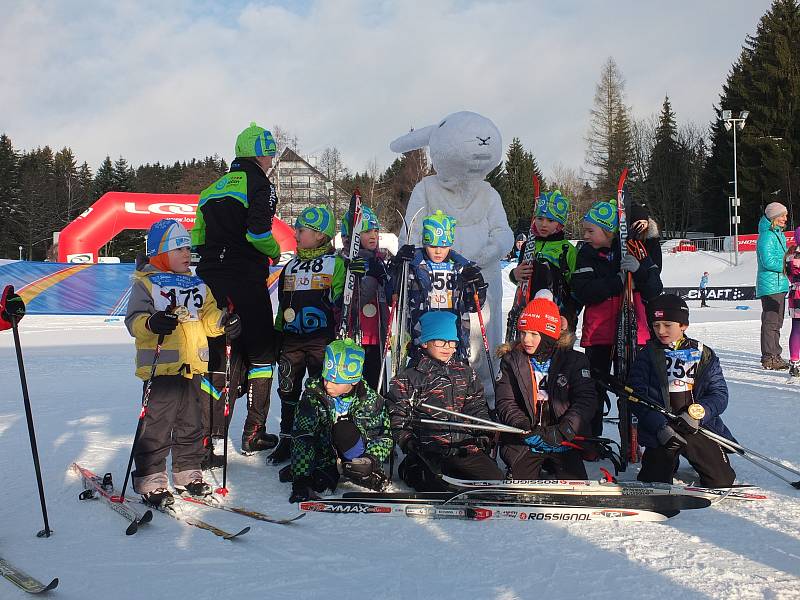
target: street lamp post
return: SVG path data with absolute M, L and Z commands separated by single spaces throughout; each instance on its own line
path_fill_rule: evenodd
M 21 245 L 18 246 L 19 254 L 19 260 L 22 261 L 23 259 L 22 254 L 23 250 L 23 246 Z
M 734 214 L 733 218 L 734 230 L 735 264 L 738 265 L 739 259 L 738 234 L 738 225 L 739 221 L 738 210 L 739 203 L 738 188 L 737 157 L 737 138 L 736 133 L 737 129 L 743 129 L 747 118 L 750 112 L 745 110 L 739 113 L 738 117 L 734 117 L 732 111 L 723 109 L 722 118 L 725 123 L 725 127 L 727 131 L 733 130 L 733 145 L 734 167 Z

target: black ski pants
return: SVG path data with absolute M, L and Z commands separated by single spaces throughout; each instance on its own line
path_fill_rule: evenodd
M 718 443 L 699 433 L 692 435 L 685 436 L 688 445 L 678 452 L 666 450 L 664 447 L 646 448 L 642 458 L 642 466 L 638 477 L 638 481 L 672 483 L 680 455 L 684 456 L 699 475 L 701 483 L 704 487 L 729 487 L 734 483 L 735 473 L 731 466 L 727 453 Z
M 172 452 L 172 472 L 177 473 L 199 469 L 203 453 L 203 447 L 200 409 L 201 395 L 201 378 L 198 374 L 189 379 L 180 375 L 163 375 L 153 378 L 147 410 L 144 420 L 142 432 L 136 446 L 134 457 L 136 469 L 134 473 L 134 477 L 143 477 L 157 473 L 166 472 L 166 456 Z
M 493 459 L 484 452 L 465 454 L 445 455 L 426 453 L 422 455 L 415 453 L 408 454 L 397 469 L 405 483 L 419 492 L 434 491 L 454 491 L 453 487 L 444 482 L 438 475 L 442 474 L 461 479 L 476 480 L 499 480 L 504 478 L 504 474 Z
M 779 293 L 760 297 L 762 306 L 761 325 L 760 337 L 762 360 L 771 357 L 780 357 L 782 352 L 782 348 L 780 344 L 780 336 L 785 314 L 786 297 L 786 293 Z
M 610 374 L 612 365 L 612 353 L 613 347 L 610 345 L 600 345 L 596 346 L 590 346 L 585 348 L 585 353 L 592 370 L 596 370 L 604 374 Z M 606 407 L 610 407 L 610 400 L 606 389 L 598 383 L 596 384 L 597 394 L 597 409 L 592 417 L 591 426 L 592 437 L 597 437 L 602 436 L 603 426 L 603 418 Z
M 290 435 L 292 430 L 295 409 L 303 390 L 303 383 L 306 372 L 311 379 L 321 376 L 325 348 L 330 341 L 329 335 L 301 335 L 284 333 L 282 347 L 278 364 L 279 368 L 279 386 L 278 393 L 281 400 L 281 414 L 280 433 L 284 435 Z
M 379 380 L 382 361 L 382 347 L 377 345 L 364 345 L 365 354 L 365 358 L 362 377 L 367 383 L 369 387 L 380 394 L 380 390 L 376 390 Z
M 506 460 L 512 457 L 509 466 L 512 479 L 588 479 L 580 451 L 574 450 L 558 453 L 534 454 L 527 445 L 515 445 L 511 447 L 504 445 L 503 459 Z M 541 470 L 543 465 L 549 474 L 542 476 Z

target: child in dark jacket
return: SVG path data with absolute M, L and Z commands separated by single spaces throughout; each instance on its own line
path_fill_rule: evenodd
M 292 464 L 281 472 L 282 479 L 293 479 L 291 502 L 305 501 L 328 488 L 335 490 L 339 480 L 337 460 L 341 463 L 343 475 L 351 482 L 380 492 L 388 481 L 381 468 L 392 447 L 388 414 L 383 399 L 362 380 L 364 350 L 351 339 L 333 341 L 326 347 L 322 378 L 308 380 L 295 414 L 292 436 Z
M 463 479 L 502 479 L 503 474 L 495 462 L 486 452 L 490 445 L 490 439 L 486 432 L 467 428 L 420 423 L 420 418 L 451 420 L 458 418 L 420 405 L 423 403 L 483 419 L 489 418 L 481 382 L 474 370 L 455 356 L 458 335 L 456 329 L 456 315 L 446 311 L 432 311 L 420 316 L 420 340 L 422 352 L 418 362 L 399 373 L 391 382 L 387 399 L 394 439 L 406 456 L 399 468 L 400 475 L 407 484 L 418 491 L 445 491 L 451 488 L 438 477 L 440 473 Z M 471 423 L 465 419 L 461 423 Z
M 573 293 L 584 306 L 582 334 L 580 345 L 584 347 L 591 367 L 603 373 L 611 373 L 612 352 L 621 305 L 625 279 L 628 272 L 632 273 L 635 287 L 634 302 L 637 324 L 637 346 L 643 346 L 650 337 L 646 319 L 645 302 L 661 293 L 663 289 L 659 270 L 650 257 L 645 255 L 640 260 L 630 253 L 622 261 L 618 236 L 618 217 L 616 205 L 610 202 L 596 202 L 585 215 L 583 223 L 584 244 L 578 253 L 576 269 L 572 279 Z M 608 404 L 608 397 L 604 389 L 598 387 L 598 407 L 592 423 L 592 436 L 602 435 L 604 404 Z
M 580 451 L 561 444 L 573 440 L 576 435 L 588 435 L 592 417 L 596 409 L 596 388 L 590 374 L 588 361 L 584 354 L 572 349 L 573 334 L 561 328 L 561 318 L 556 304 L 548 298 L 549 292 L 543 291 L 526 306 L 518 320 L 519 342 L 513 348 L 507 345 L 501 346 L 498 352 L 501 356 L 500 373 L 496 388 L 497 409 L 500 422 L 527 431 L 528 435 L 504 434 L 501 438 L 501 456 L 508 466 L 512 477 L 516 479 L 539 479 L 541 467 L 545 464 L 553 479 L 587 479 Z
M 456 220 L 440 211 L 424 218 L 422 234 L 423 248 L 416 248 L 411 245 L 403 245 L 394 259 L 398 267 L 402 260 L 410 261 L 409 280 L 409 329 L 414 347 L 411 353 L 412 361 L 419 357 L 420 316 L 428 311 L 446 311 L 457 316 L 458 347 L 455 352 L 461 360 L 470 359 L 470 313 L 477 313 L 477 307 L 474 301 L 474 291 L 477 290 L 481 306 L 485 302 L 486 286 L 478 266 L 451 249 L 455 239 Z M 393 290 L 400 289 L 400 269 L 397 269 Z
M 732 440 L 733 436 L 720 418 L 728 403 L 728 390 L 719 361 L 712 349 L 684 335 L 689 323 L 689 310 L 684 300 L 674 295 L 662 295 L 648 302 L 648 315 L 655 335 L 637 355 L 628 378 L 628 383 L 636 395 L 662 405 L 678 417 L 671 421 L 661 414 L 639 404 L 632 404 L 631 409 L 639 419 L 639 441 L 645 448 L 638 480 L 642 481 L 671 483 L 681 454 L 685 457 L 699 474 L 702 485 L 708 487 L 726 487 L 732 485 L 735 475 L 726 453 L 717 442 L 697 433 L 700 426 Z

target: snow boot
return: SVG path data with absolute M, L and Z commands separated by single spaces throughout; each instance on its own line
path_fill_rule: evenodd
M 781 357 L 776 355 L 773 359 L 773 369 L 778 370 L 788 370 L 790 367 L 790 363 Z
M 277 435 L 266 433 L 265 428 L 259 428 L 251 432 L 244 431 L 242 438 L 241 450 L 244 455 L 252 455 L 253 453 L 271 449 L 276 447 L 280 441 Z
M 158 509 L 164 509 L 174 504 L 174 498 L 170 491 L 164 488 L 158 488 L 150 492 L 142 494 L 142 500 L 148 505 Z
M 244 426 L 242 437 L 242 452 L 247 455 L 257 452 L 274 448 L 278 443 L 278 437 L 273 434 L 267 434 L 265 425 L 270 403 L 270 391 L 272 378 L 251 376 L 248 380 L 248 411 Z
M 212 491 L 212 487 L 207 483 L 201 479 L 196 479 L 183 486 L 176 485 L 175 488 L 180 494 L 186 493 L 192 496 L 199 497 L 205 497 L 211 495 Z
M 267 458 L 267 462 L 273 464 L 279 464 L 289 459 L 291 455 L 291 436 L 287 435 L 281 434 L 280 440 L 275 449 Z
M 213 447 L 208 447 L 201 461 L 201 470 L 209 470 L 224 467 L 224 456 L 215 454 Z
M 789 376 L 793 378 L 800 378 L 800 360 L 796 361 L 790 361 Z

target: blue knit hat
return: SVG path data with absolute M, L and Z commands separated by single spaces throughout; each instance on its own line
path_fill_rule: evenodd
M 332 212 L 327 206 L 322 205 L 305 208 L 296 219 L 295 228 L 305 228 L 314 230 L 324 234 L 331 238 L 335 237 L 335 220 Z
M 561 194 L 560 190 L 556 190 L 549 193 L 542 193 L 539 197 L 535 217 L 544 217 L 564 225 L 566 222 L 569 210 L 569 200 Z
M 381 227 L 377 216 L 373 210 L 362 204 L 362 220 L 361 233 L 372 230 L 379 230 Z M 342 218 L 340 229 L 342 237 L 346 238 L 350 237 L 351 217 L 349 209 Z
M 618 230 L 618 217 L 616 203 L 615 202 L 598 201 L 593 204 L 585 215 L 583 220 L 596 225 L 609 233 L 616 233 Z
M 446 214 L 439 209 L 435 213 L 426 217 L 423 222 L 422 235 L 423 246 L 442 247 L 449 247 L 453 245 L 455 237 L 455 231 L 456 219 Z
M 191 238 L 189 234 L 182 224 L 172 219 L 162 219 L 152 225 L 148 232 L 146 246 L 146 257 L 153 257 L 159 254 L 180 248 L 191 247 Z
M 347 338 L 343 340 L 336 340 L 326 345 L 322 373 L 322 377 L 329 382 L 336 383 L 356 384 L 361 381 L 365 357 L 365 350 L 351 339 Z
M 458 341 L 457 322 L 458 317 L 454 313 L 447 311 L 430 311 L 421 315 L 419 319 L 419 324 L 421 328 L 419 339 L 419 344 L 434 340 Z

